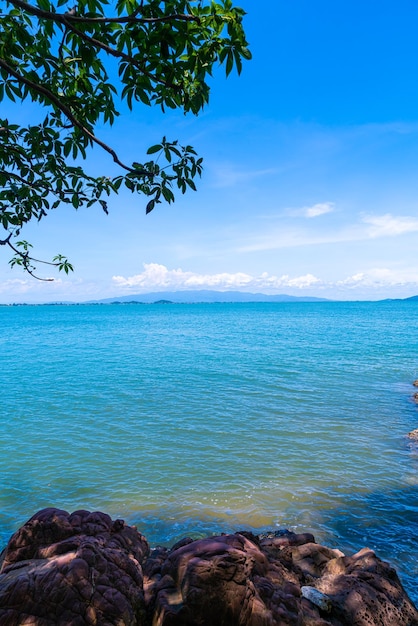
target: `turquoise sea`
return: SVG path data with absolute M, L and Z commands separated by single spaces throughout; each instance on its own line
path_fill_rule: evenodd
M 1 405 L 0 442 L 0 538 L 3 545 L 14 531 L 40 508 L 53 505 L 70 511 L 81 508 L 103 511 L 137 525 L 152 544 L 169 544 L 182 537 L 242 529 L 260 530 L 286 528 L 299 532 L 313 532 L 318 542 L 352 553 L 367 545 L 396 567 L 411 598 L 418 601 L 418 447 L 406 435 L 418 426 L 418 404 L 413 401 L 413 381 L 418 378 L 418 303 L 402 301 L 370 303 L 191 304 L 40 306 L 0 306 Z

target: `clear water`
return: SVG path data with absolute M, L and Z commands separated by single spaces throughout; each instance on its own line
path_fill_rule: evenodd
M 410 596 L 417 602 L 418 478 L 418 447 L 405 436 L 418 425 L 418 405 L 412 401 L 412 381 L 418 377 L 418 305 L 410 302 L 338 303 L 43 306 L 0 307 L 1 408 L 0 427 L 0 532 L 1 544 L 38 509 L 48 506 L 102 510 L 136 524 L 152 543 L 169 544 L 186 535 L 197 536 L 231 530 L 284 528 L 313 532 L 318 542 L 352 553 L 367 545 L 395 565 Z

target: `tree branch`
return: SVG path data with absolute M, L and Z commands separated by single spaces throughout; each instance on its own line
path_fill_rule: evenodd
M 193 21 L 199 24 L 200 18 L 191 14 L 171 14 L 166 16 L 153 18 L 154 17 L 137 17 L 140 7 L 131 15 L 123 17 L 87 17 L 69 13 L 57 13 L 44 10 L 29 4 L 24 0 L 9 0 L 11 4 L 35 16 L 40 18 L 52 20 L 59 23 L 65 23 L 65 19 L 73 22 L 92 23 L 136 23 L 149 24 L 165 22 L 169 22 L 177 20 L 182 21 Z
M 85 41 L 115 57 L 120 58 L 133 65 L 142 73 L 153 81 L 173 89 L 179 89 L 179 85 L 169 83 L 163 79 L 154 75 L 146 70 L 141 63 L 132 57 L 121 51 L 116 50 L 110 46 L 82 32 L 73 25 L 72 22 L 81 22 L 88 23 L 92 22 L 103 23 L 109 22 L 126 23 L 155 23 L 180 19 L 184 21 L 194 21 L 200 24 L 200 18 L 191 15 L 175 14 L 162 18 L 138 18 L 134 17 L 120 18 L 86 18 L 79 16 L 75 16 L 68 12 L 61 14 L 43 10 L 33 6 L 22 0 L 9 0 L 13 5 L 20 8 L 37 17 L 54 21 L 61 24 Z M 65 32 L 60 47 L 61 51 L 65 38 Z
M 25 84 L 36 92 L 42 94 L 66 116 L 73 125 L 78 128 L 94 143 L 98 145 L 112 156 L 115 163 L 127 171 L 146 176 L 152 176 L 154 175 L 146 170 L 137 170 L 124 164 L 119 158 L 116 152 L 109 146 L 98 138 L 75 117 L 70 108 L 61 102 L 59 98 L 48 89 L 42 85 L 34 82 L 22 75 L 7 63 L 4 59 L 0 58 L 0 67 L 3 68 L 19 82 Z
M 67 12 L 65 13 L 55 13 L 51 11 L 45 11 L 28 3 L 23 0 L 9 0 L 10 4 L 37 17 L 50 20 L 64 24 L 64 20 L 69 20 L 72 22 L 83 22 L 89 24 L 103 24 L 107 23 L 126 24 L 157 24 L 161 22 L 172 22 L 176 20 L 184 22 L 195 22 L 200 25 L 200 18 L 190 13 L 174 13 L 160 17 L 137 17 L 141 7 L 140 7 L 133 13 L 124 17 L 86 17 L 83 15 L 78 15 Z
M 16 173 L 4 170 L 1 172 L 7 177 L 12 178 L 26 186 L 35 191 L 39 191 L 39 187 L 43 187 L 45 189 L 49 189 L 53 194 L 53 190 L 51 189 L 51 185 L 38 179 L 32 183 L 28 181 Z
M 179 89 L 179 85 L 169 83 L 163 79 L 156 76 L 144 69 L 143 65 L 129 55 L 121 51 L 116 50 L 110 46 L 82 32 L 72 25 L 68 19 L 65 16 L 62 23 L 79 37 L 85 41 L 92 44 L 106 52 L 112 56 L 122 59 L 136 67 L 141 73 L 145 75 L 156 83 L 159 83 L 167 87 L 174 89 Z
M 60 262 L 50 262 L 43 260 L 37 259 L 29 255 L 28 251 L 22 252 L 11 243 L 12 232 L 5 240 L 0 240 L 0 245 L 6 245 L 10 247 L 16 255 L 22 259 L 21 263 L 26 271 L 34 278 L 37 280 L 45 282 L 52 282 L 55 280 L 52 278 L 44 278 L 37 276 L 34 272 L 36 268 L 30 264 L 33 262 L 40 263 L 51 266 L 56 267 L 60 266 Z
M 12 236 L 12 234 L 11 232 L 5 240 L 0 240 L 0 245 L 10 245 L 10 240 Z

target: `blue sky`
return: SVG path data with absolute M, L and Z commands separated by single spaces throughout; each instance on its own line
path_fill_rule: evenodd
M 148 217 L 145 213 L 146 199 L 123 193 L 110 199 L 108 217 L 97 208 L 75 210 L 60 208 L 39 224 L 30 225 L 25 234 L 40 258 L 49 258 L 59 252 L 68 256 L 76 270 L 69 278 L 59 273 L 53 283 L 36 282 L 18 269 L 8 269 L 9 252 L 0 248 L 0 302 L 45 302 L 57 300 L 85 300 L 165 290 L 198 289 L 234 290 L 316 296 L 346 300 L 412 296 L 418 293 L 418 24 L 418 4 L 411 0 L 390 1 L 280 0 L 237 0 L 246 11 L 245 25 L 254 60 L 245 64 L 241 77 L 216 73 L 209 105 L 198 118 L 139 106 L 133 114 L 123 115 L 112 129 L 100 129 L 97 134 L 114 147 L 125 161 L 143 160 L 146 148 L 165 136 L 193 145 L 204 160 L 205 171 L 196 191 L 178 197 L 174 205 L 159 205 Z M 86 166 L 106 176 L 117 173 L 111 160 L 96 148 Z M 6 106 L 8 115 L 24 122 L 26 108 Z

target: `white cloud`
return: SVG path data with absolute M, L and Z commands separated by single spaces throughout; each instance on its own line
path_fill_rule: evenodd
M 207 274 L 178 269 L 170 269 L 159 263 L 144 264 L 143 272 L 129 277 L 114 276 L 111 284 L 103 285 L 82 281 L 63 281 L 59 279 L 51 283 L 40 283 L 36 281 L 21 279 L 0 280 L 0 299 L 5 302 L 21 301 L 30 302 L 46 302 L 66 300 L 76 301 L 158 291 L 174 291 L 208 289 L 219 291 L 232 291 L 236 290 L 253 293 L 301 295 L 321 296 L 336 299 L 378 299 L 388 297 L 405 297 L 418 294 L 418 267 L 408 267 L 396 268 L 378 267 L 365 269 L 348 276 L 332 280 L 309 273 L 298 275 L 261 273 L 256 275 L 243 272 L 230 273 L 226 272 Z
M 309 273 L 298 276 L 292 276 L 285 274 L 279 276 L 265 272 L 259 275 L 252 275 L 241 272 L 233 273 L 201 274 L 180 269 L 169 270 L 166 266 L 155 263 L 144 264 L 144 272 L 129 277 L 113 276 L 113 285 L 119 288 L 120 293 L 143 293 L 162 290 L 175 291 L 199 289 L 212 289 L 220 291 L 229 291 L 238 290 L 247 292 L 272 294 L 279 293 L 321 295 L 343 297 L 354 297 L 356 293 L 364 297 L 385 297 L 380 290 L 394 289 L 402 287 L 405 293 L 415 293 L 418 288 L 418 269 L 403 269 L 397 270 L 385 268 L 372 268 L 335 281 L 326 280 Z
M 252 236 L 249 243 L 244 243 L 236 248 L 237 253 L 257 252 L 288 248 L 304 247 L 305 246 L 332 244 L 343 242 L 359 241 L 370 238 L 356 228 L 352 227 L 334 232 L 311 233 L 305 230 L 290 229 L 286 230 L 282 229 L 272 230 L 265 234 L 257 236 Z
M 253 279 L 250 275 L 243 273 L 230 274 L 228 273 L 219 273 L 221 274 L 207 275 L 201 275 L 197 274 L 189 275 L 184 282 L 184 286 L 188 288 L 205 287 L 219 287 L 223 288 L 236 287 L 242 287 L 251 283 Z
M 357 273 L 342 280 L 336 282 L 335 286 L 339 287 L 343 286 L 349 288 L 366 287 L 370 288 L 389 287 L 412 285 L 418 286 L 418 269 L 396 270 L 385 268 L 373 268 L 366 271 Z
M 319 203 L 305 209 L 305 217 L 312 218 L 329 213 L 334 211 L 334 203 Z
M 0 280 L 0 294 L 11 294 L 18 295 L 25 294 L 50 293 L 58 293 L 61 286 L 66 288 L 70 281 L 65 282 L 60 278 L 49 278 L 43 277 L 41 281 L 40 281 L 30 277 L 26 279 L 22 278 Z
M 224 290 L 243 289 L 247 291 L 274 290 L 285 288 L 292 288 L 299 289 L 314 286 L 321 282 L 318 278 L 311 274 L 294 277 L 283 275 L 279 277 L 266 273 L 256 276 L 241 272 L 233 273 L 201 274 L 179 269 L 170 270 L 163 265 L 154 263 L 144 264 L 144 272 L 130 277 L 114 276 L 112 280 L 116 286 L 124 290 L 138 289 L 142 291 L 146 290 L 175 289 L 183 290 L 192 289 L 211 289 Z
M 289 215 L 296 216 L 301 216 L 309 219 L 313 218 L 333 212 L 335 209 L 335 204 L 331 202 L 325 202 L 323 203 L 317 203 L 317 204 L 296 209 L 289 209 L 286 211 Z
M 389 236 L 395 236 L 418 231 L 418 219 L 414 217 L 402 216 L 393 216 L 388 213 L 380 216 L 365 216 L 362 221 L 371 226 L 368 230 L 369 237 L 374 238 Z
M 253 279 L 250 275 L 243 273 L 229 274 L 231 273 L 207 274 L 200 274 L 180 269 L 169 269 L 163 265 L 155 263 L 144 264 L 144 270 L 142 273 L 132 276 L 126 278 L 122 276 L 113 276 L 113 282 L 118 286 L 124 288 L 157 289 L 183 289 L 212 288 L 227 289 L 241 287 L 248 285 Z
M 0 293 L 6 293 L 6 294 L 10 292 L 15 293 L 26 293 L 31 290 L 32 283 L 36 285 L 33 280 L 13 279 L 9 279 L 0 282 Z
M 288 279 L 286 286 L 299 288 L 303 288 L 310 287 L 313 285 L 317 285 L 323 281 L 311 274 L 306 274 L 306 275 L 298 277 L 292 279 L 288 277 L 281 277 Z
M 120 276 L 113 276 L 112 279 L 117 286 L 124 287 L 137 287 L 142 288 L 161 287 L 165 288 L 182 282 L 185 273 L 181 269 L 175 270 L 169 270 L 163 265 L 155 263 L 151 263 L 147 264 L 144 264 L 144 272 L 127 278 Z
M 214 186 L 217 188 L 224 188 L 233 187 L 240 185 L 244 182 L 248 182 L 265 176 L 270 176 L 273 174 L 277 174 L 277 170 L 272 168 L 259 170 L 239 169 L 233 165 L 225 163 L 221 166 L 219 166 L 213 171 L 214 181 Z
M 330 229 L 318 231 L 307 227 L 299 228 L 272 228 L 268 231 L 258 235 L 252 234 L 249 243 L 244 243 L 237 247 L 237 252 L 255 252 L 287 248 L 340 243 L 345 243 L 405 235 L 411 233 L 418 232 L 418 218 L 410 216 L 394 216 L 389 213 L 381 215 L 366 215 L 336 229 Z M 325 207 L 333 207 L 332 203 L 325 203 L 292 211 L 291 215 L 302 215 L 308 218 L 308 210 L 312 217 L 316 211 L 319 216 L 322 206 L 325 213 Z
M 38 303 L 64 301 L 70 301 L 77 302 L 104 297 L 112 295 L 102 291 L 109 286 L 97 281 L 85 280 L 78 278 L 62 277 L 58 276 L 47 282 L 41 281 L 31 278 L 8 278 L 0 279 L 0 302 L 4 303 L 17 302 Z

